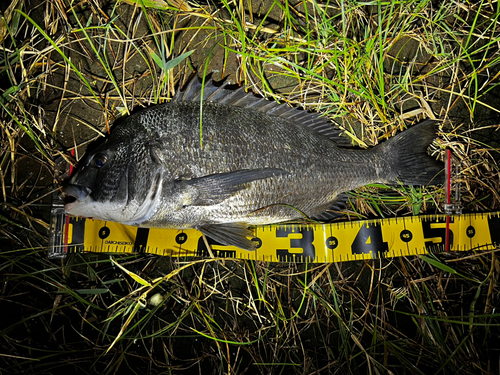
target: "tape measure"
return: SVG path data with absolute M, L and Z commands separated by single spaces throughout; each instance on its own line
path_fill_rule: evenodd
M 223 246 L 207 238 L 211 250 L 207 248 L 202 233 L 196 230 L 181 230 L 132 227 L 112 222 L 74 217 L 65 214 L 63 208 L 54 208 L 52 212 L 49 258 L 64 257 L 67 253 L 80 252 L 113 253 L 147 253 L 173 257 L 199 256 L 206 257 L 213 255 L 217 257 L 280 262 L 311 262 L 320 263 L 396 257 L 450 251 L 490 250 L 500 244 L 500 212 L 457 215 L 448 216 L 442 215 L 415 216 L 373 220 L 350 221 L 325 224 L 278 224 L 255 227 L 255 236 L 252 240 L 257 243 L 257 249 L 253 251 L 246 251 L 233 246 Z

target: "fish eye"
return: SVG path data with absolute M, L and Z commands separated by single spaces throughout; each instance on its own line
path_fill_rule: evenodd
M 106 163 L 107 159 L 107 158 L 105 155 L 101 154 L 96 154 L 93 159 L 93 165 L 98 168 L 101 168 Z

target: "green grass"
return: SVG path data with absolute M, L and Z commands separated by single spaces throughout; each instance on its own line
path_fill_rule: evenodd
M 460 192 L 467 211 L 497 210 L 499 205 L 497 122 L 500 106 L 496 98 L 499 84 L 498 13 L 495 4 L 444 2 L 438 6 L 423 0 L 388 2 L 235 2 L 224 0 L 216 8 L 191 3 L 180 10 L 176 2 L 155 10 L 153 2 L 116 2 L 100 9 L 98 2 L 44 1 L 35 10 L 16 3 L 4 13 L 0 59 L 0 111 L 2 130 L 0 164 L 0 264 L 2 287 L 0 298 L 0 367 L 4 373 L 191 373 L 303 373 L 492 374 L 498 372 L 498 260 L 496 251 L 319 265 L 291 264 L 204 259 L 176 259 L 145 256 L 75 254 L 58 261 L 46 259 L 51 192 L 57 191 L 69 163 L 76 163 L 91 140 L 106 134 L 116 119 L 135 110 L 169 100 L 194 72 L 230 78 L 271 99 L 324 114 L 338 124 L 356 147 L 370 147 L 431 116 L 444 120 L 431 151 L 437 157 L 450 147 L 460 164 Z M 442 187 L 411 188 L 371 185 L 351 193 L 353 217 L 390 217 L 432 212 L 444 202 Z

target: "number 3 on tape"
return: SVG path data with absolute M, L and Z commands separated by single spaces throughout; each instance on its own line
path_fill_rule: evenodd
M 284 227 L 279 227 L 276 231 L 276 237 L 279 238 L 288 237 L 292 234 L 300 233 L 301 238 L 290 238 L 289 243 L 289 248 L 295 248 L 303 250 L 300 254 L 292 253 L 287 249 L 277 249 L 276 253 L 279 261 L 290 262 L 290 261 L 301 262 L 312 262 L 316 256 L 315 247 L 313 243 L 314 241 L 314 231 L 312 227 L 306 226 L 286 226 Z

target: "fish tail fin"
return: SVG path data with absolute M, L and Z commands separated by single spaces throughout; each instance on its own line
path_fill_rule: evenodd
M 383 153 L 383 158 L 391 163 L 392 168 L 389 172 L 388 183 L 392 184 L 415 185 L 436 185 L 444 183 L 444 164 L 429 155 L 427 151 L 429 146 L 436 137 L 436 133 L 437 129 L 436 124 L 439 122 L 435 120 L 427 120 L 401 133 L 380 145 L 377 151 Z

